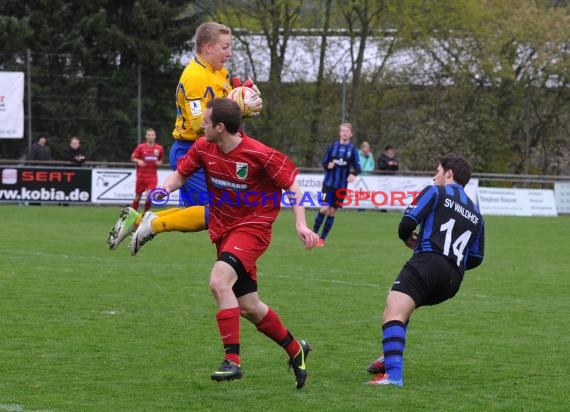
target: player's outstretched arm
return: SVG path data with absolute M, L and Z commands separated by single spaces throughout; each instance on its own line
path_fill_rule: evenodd
M 162 186 L 168 193 L 171 193 L 176 190 L 180 188 L 184 183 L 186 181 L 186 177 L 182 176 L 178 171 L 176 171 L 167 176 Z
M 286 190 L 290 193 L 289 197 L 292 205 L 293 212 L 295 216 L 295 222 L 297 233 L 299 238 L 304 244 L 306 249 L 311 249 L 316 246 L 318 239 L 318 235 L 308 228 L 306 221 L 305 208 L 301 205 L 299 203 L 302 198 L 302 193 L 297 183 L 296 182 Z

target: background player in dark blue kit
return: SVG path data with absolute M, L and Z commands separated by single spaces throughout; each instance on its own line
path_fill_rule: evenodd
M 320 209 L 315 219 L 313 231 L 318 234 L 324 220 L 324 227 L 319 239 L 317 246 L 322 247 L 329 232 L 333 225 L 336 211 L 341 205 L 348 183 L 354 181 L 356 175 L 360 173 L 361 169 L 359 161 L 358 150 L 350 141 L 353 134 L 352 125 L 349 123 L 342 123 L 339 127 L 339 140 L 329 145 L 322 161 L 325 172 L 322 190 L 323 196 L 321 204 L 325 204 Z
M 440 158 L 434 181 L 435 185 L 426 187 L 418 197 L 415 205 L 410 205 L 404 214 L 399 226 L 398 234 L 408 247 L 415 249 L 412 257 L 404 266 L 389 291 L 383 316 L 383 355 L 368 367 L 368 371 L 377 374 L 368 384 L 374 385 L 392 385 L 403 386 L 403 357 L 408 321 L 413 311 L 420 306 L 435 305 L 453 297 L 458 291 L 464 275 L 464 271 L 475 268 L 482 262 L 484 254 L 484 223 L 477 206 L 465 193 L 464 188 L 471 176 L 471 167 L 463 157 L 453 154 L 449 154 Z M 419 235 L 413 232 L 419 223 L 420 227 Z

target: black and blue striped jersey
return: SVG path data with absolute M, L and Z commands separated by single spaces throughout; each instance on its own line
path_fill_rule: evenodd
M 323 186 L 329 190 L 342 188 L 346 188 L 348 176 L 351 172 L 355 175 L 359 174 L 361 170 L 358 154 L 358 151 L 355 146 L 351 143 L 344 144 L 339 141 L 336 141 L 328 146 L 322 161 L 322 164 L 325 170 Z M 329 170 L 327 167 L 330 162 L 335 163 L 335 167 Z
M 414 253 L 432 252 L 442 254 L 459 269 L 461 276 L 467 270 L 476 267 L 482 262 L 484 254 L 484 222 L 477 206 L 466 194 L 463 187 L 457 183 L 443 186 L 432 185 L 425 188 L 417 198 L 415 204 L 408 206 L 400 224 L 399 235 L 405 242 L 416 226 L 420 225 L 416 247 Z

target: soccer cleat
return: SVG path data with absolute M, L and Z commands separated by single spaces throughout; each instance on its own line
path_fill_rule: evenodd
M 296 381 L 296 388 L 301 389 L 305 384 L 308 375 L 305 362 L 309 353 L 311 349 L 308 343 L 303 340 L 299 340 L 300 348 L 299 352 L 294 357 L 289 359 L 289 367 L 293 369 L 295 375 Z
M 119 218 L 111 230 L 107 239 L 107 243 L 110 250 L 115 250 L 124 239 L 129 235 L 137 229 L 135 222 L 139 214 L 137 211 L 130 207 L 126 207 L 121 210 Z
M 240 367 L 240 366 L 229 360 L 225 359 L 222 363 L 220 367 L 211 375 L 211 379 L 217 381 L 225 381 L 230 380 L 239 379 L 244 375 Z
M 154 238 L 155 234 L 152 232 L 151 223 L 157 216 L 153 213 L 147 210 L 144 214 L 140 224 L 136 230 L 130 242 L 130 252 L 132 256 L 136 255 L 143 245 Z
M 325 239 L 321 238 L 319 238 L 317 242 L 316 247 L 324 247 L 325 243 Z
M 399 380 L 391 379 L 388 374 L 384 373 L 381 373 L 376 375 L 373 379 L 367 382 L 365 382 L 369 385 L 392 385 L 396 386 L 403 387 L 403 380 Z
M 383 354 L 367 366 L 367 371 L 372 374 L 381 374 L 385 373 L 385 369 L 384 358 Z

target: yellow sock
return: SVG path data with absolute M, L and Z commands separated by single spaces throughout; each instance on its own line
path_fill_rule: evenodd
M 154 213 L 158 216 L 165 216 L 169 214 L 183 210 L 183 208 L 168 208 L 170 209 L 165 209 Z M 145 213 L 139 213 L 135 221 L 136 226 L 139 226 L 141 221 L 142 221 L 143 215 Z
M 185 208 L 179 208 L 169 209 L 156 213 L 158 217 L 152 221 L 152 230 L 155 234 L 157 233 L 173 231 L 188 232 L 195 232 L 207 229 L 206 228 L 205 215 L 205 206 L 192 206 Z M 171 210 L 174 212 L 164 213 Z
M 153 212 L 158 216 L 165 216 L 173 213 L 178 212 L 184 209 L 185 208 L 168 208 L 170 209 L 159 210 L 161 211 Z

